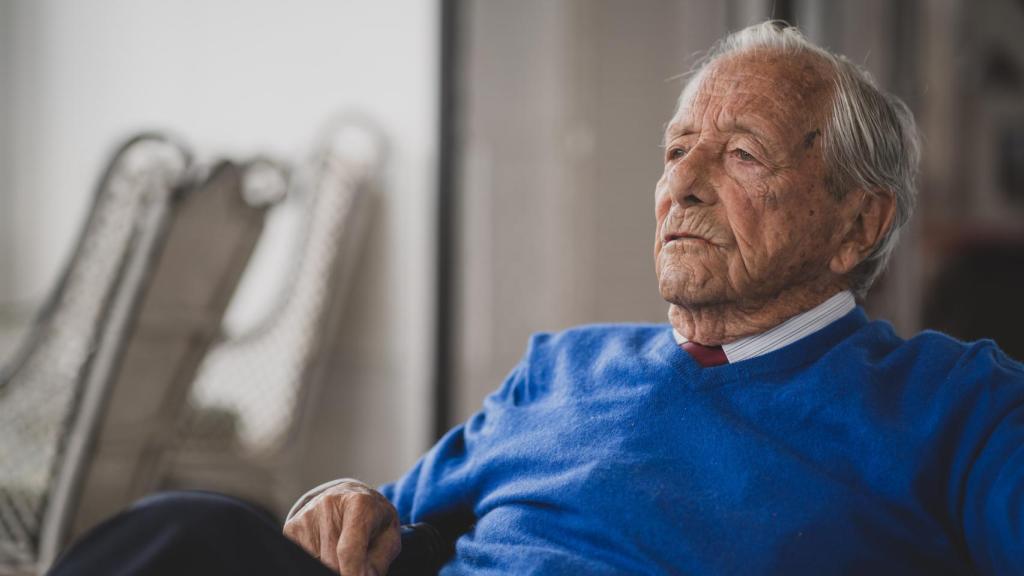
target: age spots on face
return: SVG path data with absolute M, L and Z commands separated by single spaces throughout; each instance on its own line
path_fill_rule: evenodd
M 820 129 L 816 129 L 808 133 L 804 136 L 803 145 L 805 150 L 809 150 L 813 145 L 815 140 L 821 133 Z
M 841 198 L 843 194 L 838 189 L 838 182 L 829 169 L 829 171 L 826 172 L 823 183 L 825 189 L 829 191 L 834 197 Z

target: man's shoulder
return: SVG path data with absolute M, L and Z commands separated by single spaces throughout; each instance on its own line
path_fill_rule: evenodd
M 920 386 L 926 386 L 932 394 L 975 397 L 994 393 L 1000 397 L 1017 402 L 1024 400 L 1024 365 L 1004 353 L 993 340 L 962 341 L 950 335 L 926 329 L 890 351 L 880 362 Z
M 491 397 L 492 401 L 523 405 L 549 396 L 554 389 L 560 389 L 562 398 L 587 394 L 589 386 L 596 382 L 607 383 L 610 374 L 629 372 L 636 377 L 638 367 L 662 365 L 659 352 L 673 341 L 669 324 L 592 324 L 578 326 L 555 332 L 539 332 L 532 335 L 523 357 L 499 391 Z
M 524 358 L 527 364 L 537 367 L 550 366 L 558 362 L 564 367 L 571 365 L 579 369 L 613 360 L 620 361 L 631 361 L 644 357 L 658 357 L 661 350 L 673 341 L 671 327 L 667 324 L 616 323 L 582 325 L 555 332 L 538 332 L 531 336 Z
M 933 330 L 924 330 L 905 342 L 904 346 L 918 355 L 938 359 L 949 365 L 951 369 L 961 370 L 982 365 L 996 366 L 1014 372 L 1024 374 L 1024 364 L 1006 355 L 994 340 L 988 339 L 969 341 L 963 341 L 953 336 Z
M 646 346 L 655 340 L 671 336 L 671 326 L 665 323 L 595 323 L 581 325 L 554 332 L 537 332 L 530 337 L 530 348 L 595 348 L 609 345 L 628 346 Z

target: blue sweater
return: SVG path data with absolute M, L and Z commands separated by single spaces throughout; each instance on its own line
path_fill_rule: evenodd
M 669 325 L 603 325 L 534 336 L 523 359 L 477 414 L 442 438 L 401 480 L 382 488 L 405 522 L 430 521 L 457 541 L 456 555 L 441 574 L 947 574 L 971 572 L 1024 575 L 1024 367 L 1003 355 L 990 340 L 968 345 L 929 331 L 905 342 L 886 323 L 872 322 L 858 309 L 817 333 L 773 353 L 722 367 L 701 368 L 675 344 Z

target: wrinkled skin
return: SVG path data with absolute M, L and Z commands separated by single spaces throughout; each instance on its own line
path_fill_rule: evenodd
M 352 480 L 327 489 L 309 502 L 284 525 L 284 534 L 332 570 L 343 576 L 383 576 L 402 548 L 397 512 L 384 496 L 366 484 Z
M 767 330 L 794 315 L 811 308 L 847 287 L 846 275 L 866 257 L 891 223 L 893 211 L 892 195 L 885 191 L 850 190 L 838 200 L 829 188 L 821 137 L 831 100 L 832 76 L 825 64 L 811 57 L 761 51 L 726 57 L 713 63 L 685 89 L 679 109 L 665 131 L 664 171 L 656 187 L 655 208 L 657 222 L 654 255 L 661 296 L 670 303 L 669 318 L 675 328 L 687 338 L 706 345 L 718 345 Z

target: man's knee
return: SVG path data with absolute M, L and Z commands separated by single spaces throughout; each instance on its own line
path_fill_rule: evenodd
M 272 516 L 264 510 L 238 499 L 217 493 L 194 491 L 171 491 L 150 495 L 134 503 L 125 513 L 144 521 L 149 520 L 155 521 L 165 526 L 169 524 L 187 528 L 192 535 L 200 535 L 216 533 L 224 529 L 238 530 L 248 526 L 257 526 L 262 527 L 268 524 L 278 527 Z
M 280 564 L 272 552 L 283 538 L 278 524 L 262 509 L 237 499 L 209 492 L 163 492 L 143 498 L 121 513 L 98 526 L 72 545 L 51 573 L 57 576 L 77 574 L 126 573 L 165 574 L 282 573 L 274 567 Z M 254 555 L 253 547 L 269 550 L 270 554 Z

